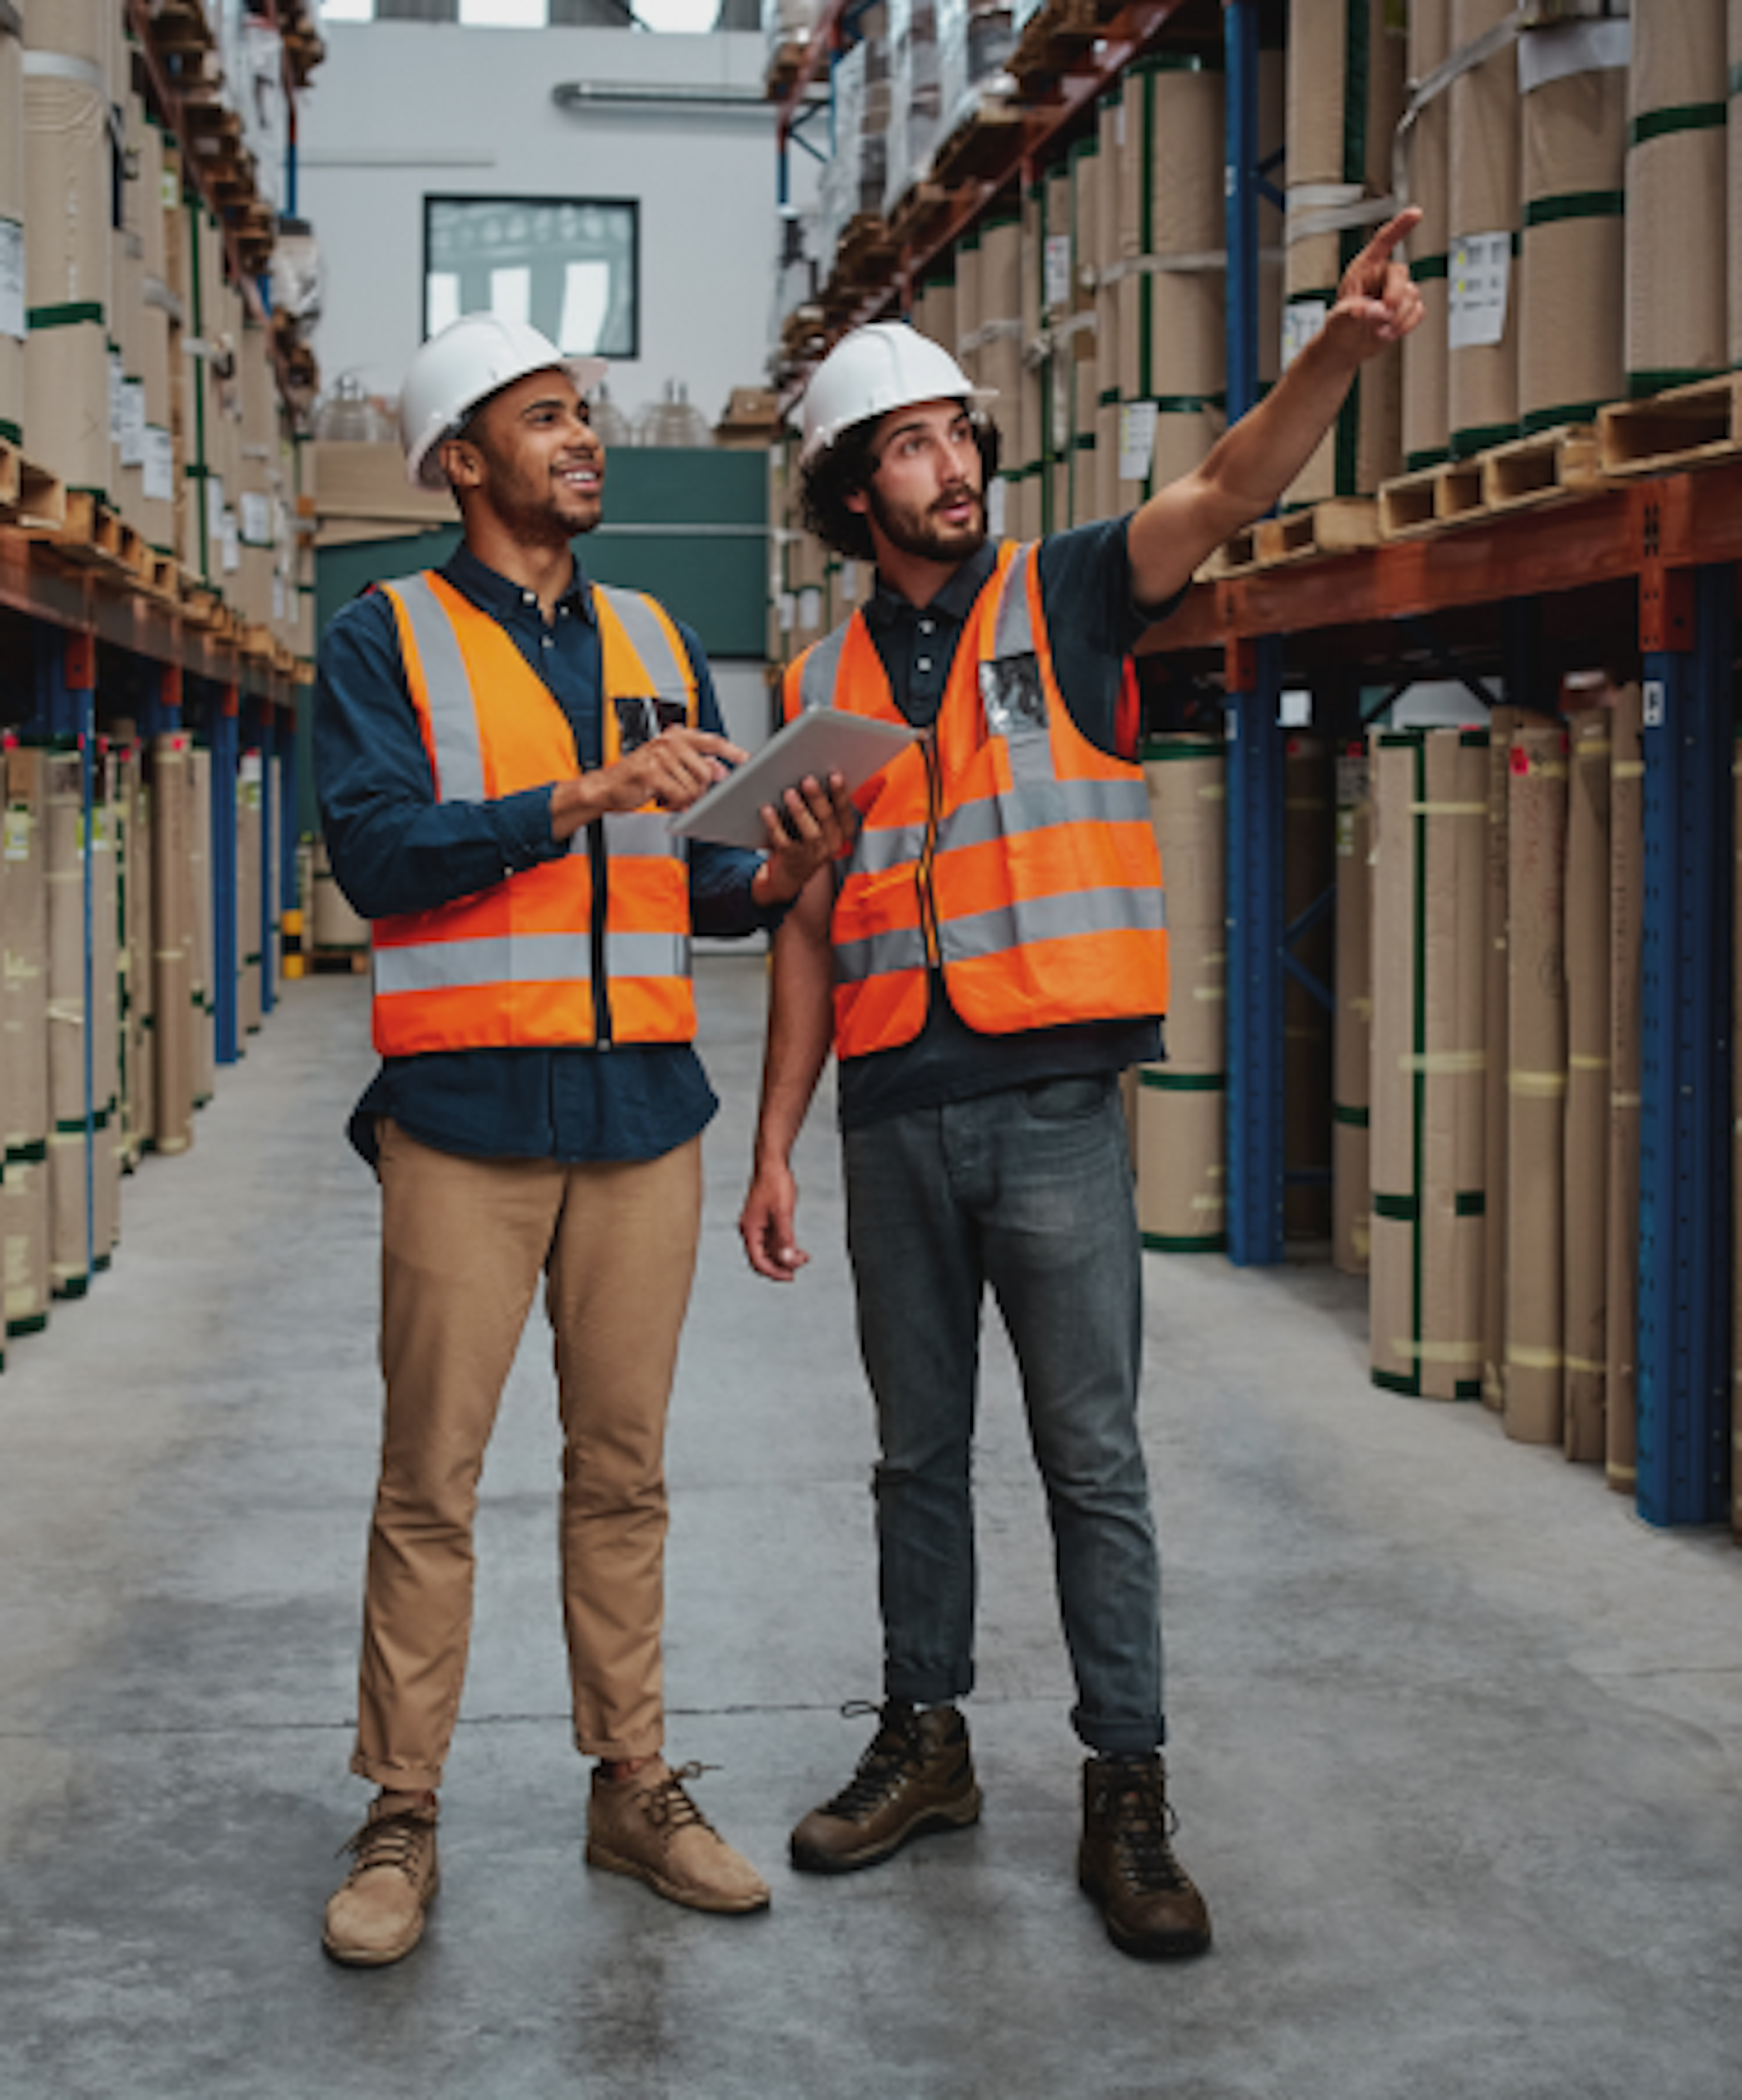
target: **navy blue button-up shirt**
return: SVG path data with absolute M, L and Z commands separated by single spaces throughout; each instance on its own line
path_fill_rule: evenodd
M 327 629 L 319 654 L 314 733 L 315 765 L 326 841 L 334 875 L 353 907 L 367 919 L 439 907 L 568 850 L 552 839 L 548 785 L 483 802 L 439 802 L 404 673 L 392 608 L 384 595 L 372 593 L 342 609 Z M 718 1103 L 691 1045 L 658 1043 L 589 1048 L 473 1049 L 385 1059 L 350 1120 L 351 1141 L 373 1163 L 376 1118 L 388 1116 L 421 1142 L 443 1151 L 474 1156 L 553 1158 L 572 1163 L 657 1158 L 697 1135 Z M 602 764 L 602 652 L 589 586 L 580 569 L 548 624 L 534 595 L 488 568 L 462 544 L 441 571 L 447 580 L 503 628 L 558 702 L 572 728 L 584 769 Z M 778 924 L 782 912 L 759 910 L 749 893 L 761 855 L 705 843 L 690 845 L 691 914 L 697 933 L 731 938 Z M 697 677 L 699 726 L 717 733 L 723 727 L 706 664 L 694 634 L 678 627 Z

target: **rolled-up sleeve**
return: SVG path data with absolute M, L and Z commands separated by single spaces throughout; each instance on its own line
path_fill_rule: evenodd
M 315 781 L 333 874 L 352 907 L 366 919 L 430 909 L 486 889 L 563 850 L 551 837 L 549 785 L 487 801 L 440 801 L 406 682 L 391 608 L 379 594 L 355 601 L 336 616 L 324 637 L 318 659 L 313 739 Z

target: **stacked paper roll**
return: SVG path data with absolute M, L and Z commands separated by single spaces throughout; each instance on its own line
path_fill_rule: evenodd
M 17 35 L 0 27 L 0 439 L 17 445 L 22 443 L 25 410 L 25 341 L 27 331 L 24 247 L 27 193 L 22 42 Z
M 121 964 L 119 937 L 120 890 L 113 812 L 116 788 L 116 761 L 112 749 L 101 745 L 93 761 L 93 818 L 89 845 L 91 1057 L 90 1221 L 93 1273 L 106 1269 L 120 1238 L 121 1164 L 119 1147 L 121 1069 Z
M 115 163 L 109 129 L 109 10 L 90 6 L 34 5 L 28 14 L 23 57 L 27 238 L 25 253 L 29 331 L 24 346 L 24 416 L 33 459 L 71 488 L 108 499 L 116 474 L 112 448 L 109 342 L 115 302 L 113 224 Z
M 1521 1441 L 1559 1445 L 1563 1438 L 1564 1173 L 1567 1045 L 1565 885 L 1568 789 L 1564 733 L 1559 726 L 1520 726 L 1512 739 L 1508 831 L 1509 1065 L 1508 1269 L 1503 1420 L 1508 1435 Z
M 4 946 L 3 991 L 0 991 L 0 1104 L 3 1104 L 5 1172 L 0 1185 L 0 1233 L 3 1233 L 5 1330 L 8 1335 L 36 1331 L 47 1322 L 50 1300 L 47 1141 L 49 1130 L 46 875 L 44 827 L 45 753 L 15 746 L 3 753 L 5 806 L 3 876 L 0 876 L 0 936 Z
M 1639 1233 L 1640 1145 L 1640 970 L 1643 875 L 1643 824 L 1644 776 L 1641 687 L 1634 682 L 1618 690 L 1612 708 L 1609 895 L 1611 990 L 1606 1312 L 1606 1471 L 1611 1488 L 1631 1495 L 1636 1488 L 1636 1309 Z
M 1368 1270 L 1370 1239 L 1370 1119 L 1373 993 L 1371 822 L 1368 752 L 1358 742 L 1339 752 L 1337 764 L 1335 951 L 1335 994 L 1333 1125 L 1333 1263 L 1343 1273 L 1364 1275 Z
M 1170 997 L 1166 1037 L 1166 1063 L 1140 1069 L 1136 1107 L 1138 1218 L 1146 1246 L 1166 1252 L 1207 1252 L 1225 1247 L 1225 992 L 1226 989 L 1225 761 L 1219 739 L 1177 735 L 1147 743 L 1143 757 L 1152 818 L 1162 858 L 1169 930 Z
M 1480 893 L 1487 840 L 1487 731 L 1379 732 L 1374 742 L 1374 904 L 1371 1260 L 1371 1365 L 1374 1383 L 1403 1392 L 1453 1400 L 1480 1394 L 1485 1233 L 1484 921 L 1466 901 Z
M 1568 1058 L 1565 1127 L 1565 1217 L 1563 1441 L 1568 1459 L 1600 1465 L 1605 1459 L 1607 1246 L 1611 1017 L 1609 896 L 1612 745 L 1608 708 L 1594 706 L 1572 716 L 1569 731 L 1565 969 Z
M 194 1106 L 202 1107 L 211 1099 L 215 1078 L 216 1048 L 216 950 L 214 939 L 212 842 L 214 822 L 212 753 L 208 748 L 196 744 L 190 753 L 192 792 L 191 862 L 193 905 L 191 989 L 192 1012 Z
M 1120 377 L 1118 267 L 1121 258 L 1120 240 L 1125 123 L 1123 90 L 1115 86 L 1102 95 L 1096 119 L 1098 136 L 1096 276 L 1096 338 L 1098 362 L 1096 424 L 1096 515 L 1115 517 L 1127 508 L 1119 477 Z
M 1410 471 L 1440 463 L 1448 457 L 1448 302 L 1449 103 L 1443 92 L 1422 104 L 1404 135 L 1400 201 L 1417 205 L 1424 215 L 1404 249 L 1422 296 L 1424 311 L 1422 322 L 1400 346 L 1404 465 Z M 1408 71 L 1412 83 L 1425 81 L 1450 52 L 1450 0 L 1410 0 L 1408 33 Z
M 50 1283 L 55 1296 L 80 1296 L 89 1286 L 91 1255 L 91 1159 L 90 1123 L 97 1105 L 87 1080 L 86 1059 L 91 1021 L 86 994 L 85 968 L 87 856 L 81 756 L 76 752 L 52 753 L 46 761 L 44 807 L 48 934 L 47 996 L 50 1123 L 48 1145 Z
M 195 934 L 193 770 L 192 737 L 182 730 L 157 736 L 152 746 L 151 798 L 153 871 L 153 981 L 157 1148 L 167 1154 L 185 1151 L 192 1141 L 196 1084 L 193 955 Z
M 1404 106 L 1405 43 L 1388 26 L 1385 0 L 1294 0 L 1288 50 L 1288 206 L 1285 232 L 1285 360 L 1315 333 L 1334 301 L 1343 269 L 1369 238 L 1374 218 L 1385 217 L 1391 187 L 1391 143 Z M 1308 505 L 1333 496 L 1370 492 L 1401 463 L 1401 379 L 1396 359 L 1372 363 L 1359 374 L 1336 420 L 1284 498 L 1289 505 Z
M 1099 136 L 1077 141 L 1069 152 L 1072 203 L 1071 251 L 1072 280 L 1065 355 L 1069 367 L 1071 395 L 1070 524 L 1085 523 L 1099 515 L 1096 449 L 1100 356 L 1097 337 L 1096 261 L 1100 253 L 1100 199 Z
M 1116 293 L 1122 424 L 1119 469 L 1121 508 L 1134 505 L 1200 463 L 1225 425 L 1224 214 L 1223 188 L 1224 91 L 1223 76 L 1191 57 L 1166 55 L 1142 62 L 1126 75 L 1120 218 L 1121 271 Z
M 1020 214 L 1003 210 L 982 221 L 976 279 L 979 300 L 977 331 L 982 343 L 977 357 L 980 383 L 994 389 L 998 398 L 990 407 L 998 422 L 1007 457 L 1020 458 L 1026 447 L 1022 351 L 1022 245 Z M 1007 484 L 1005 526 L 1008 525 Z
M 1519 426 L 1526 434 L 1570 421 L 1590 421 L 1598 407 L 1625 394 L 1622 332 L 1625 258 L 1625 193 L 1630 23 L 1625 20 L 1570 22 L 1533 32 L 1520 43 L 1523 139 L 1523 224 L 1519 271 Z
M 1519 215 L 1520 166 L 1518 53 L 1508 45 L 1453 81 L 1449 87 L 1448 421 L 1450 450 L 1461 457 L 1515 435 L 1518 421 L 1518 310 L 1513 258 Z M 1510 0 L 1449 0 L 1449 26 L 1453 49 L 1463 48 L 1498 26 L 1510 12 Z
M 1509 947 L 1506 931 L 1511 741 L 1524 713 L 1515 706 L 1497 706 L 1490 709 L 1486 844 L 1483 907 L 1484 950 L 1484 1177 L 1486 1223 L 1484 1287 L 1482 1396 L 1484 1405 L 1497 1414 L 1504 1409 L 1507 1247 L 1507 1181 L 1510 1092 L 1508 1086 Z
M 1627 164 L 1625 362 L 1630 391 L 1643 395 L 1725 369 L 1729 342 L 1727 261 L 1727 86 L 1725 0 L 1654 0 L 1634 11 L 1629 92 L 1630 146 Z

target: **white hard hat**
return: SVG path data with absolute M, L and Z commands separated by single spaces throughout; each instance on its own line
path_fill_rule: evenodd
M 607 360 L 595 357 L 567 357 L 542 333 L 523 323 L 483 312 L 461 316 L 424 343 L 413 359 L 400 393 L 400 430 L 408 479 L 415 485 L 437 490 L 446 485 L 439 462 L 439 445 L 480 403 L 502 387 L 531 373 L 553 368 L 565 370 L 583 396 L 608 370 Z
M 800 461 L 807 462 L 852 426 L 899 408 L 936 399 L 963 399 L 980 404 L 996 398 L 995 390 L 974 386 L 949 353 L 906 324 L 881 322 L 865 325 L 848 334 L 830 351 L 814 373 L 804 399 Z

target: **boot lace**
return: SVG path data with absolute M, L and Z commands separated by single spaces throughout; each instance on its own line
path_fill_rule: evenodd
M 339 1849 L 338 1856 L 351 1855 L 354 1860 L 347 1881 L 354 1881 L 365 1873 L 378 1868 L 395 1868 L 415 1883 L 419 1878 L 432 1826 L 428 1815 L 416 1810 L 404 1810 L 366 1822 Z
M 850 1821 L 862 1820 L 881 1806 L 895 1785 L 903 1776 L 918 1771 L 924 1762 L 925 1754 L 912 1710 L 853 1700 L 841 1707 L 842 1718 L 880 1715 L 883 1724 L 861 1758 L 853 1778 L 822 1809 L 824 1815 Z
M 650 1824 L 658 1830 L 667 1845 L 679 1831 L 695 1826 L 712 1832 L 713 1827 L 686 1790 L 685 1783 L 718 1768 L 695 1761 L 668 1771 L 664 1777 L 640 1790 L 637 1798 Z
M 1109 1770 L 1105 1780 L 1104 1811 L 1123 1873 L 1135 1886 L 1144 1891 L 1178 1892 L 1190 1886 L 1171 1849 L 1171 1840 L 1179 1829 L 1177 1814 L 1166 1801 L 1158 1771 L 1142 1765 Z

